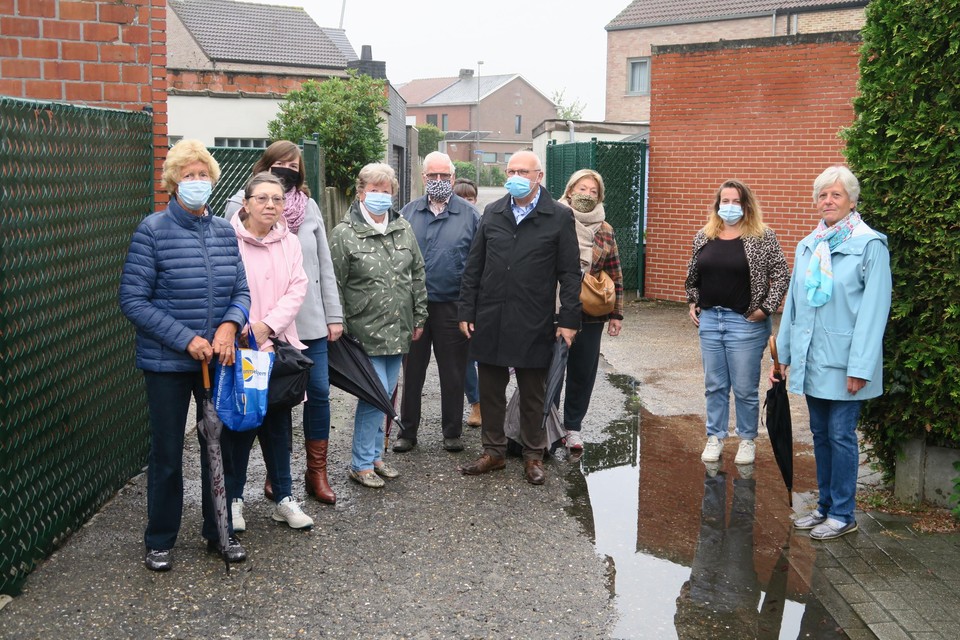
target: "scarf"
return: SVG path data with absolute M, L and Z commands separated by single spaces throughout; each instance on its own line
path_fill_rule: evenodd
M 854 210 L 844 218 L 829 228 L 821 219 L 815 231 L 814 240 L 816 247 L 805 272 L 805 285 L 808 303 L 813 307 L 820 307 L 831 299 L 833 287 L 833 277 L 831 253 L 839 246 L 850 238 L 855 228 L 862 220 L 858 211 Z
M 297 234 L 299 228 L 304 220 L 307 200 L 307 196 L 297 188 L 293 188 L 285 194 L 286 198 L 283 212 L 283 216 L 291 233 Z
M 591 212 L 584 213 L 573 209 L 580 253 L 581 270 L 588 273 L 591 269 L 593 258 L 594 238 L 605 219 L 605 212 L 602 204 L 598 204 Z
M 375 222 L 370 214 L 362 202 L 358 201 L 362 217 L 378 234 L 385 235 L 386 229 L 389 222 L 389 211 L 384 212 L 384 218 L 382 222 Z

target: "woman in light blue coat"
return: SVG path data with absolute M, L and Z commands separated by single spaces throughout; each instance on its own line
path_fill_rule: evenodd
M 860 188 L 856 177 L 844 166 L 833 166 L 824 171 L 814 182 L 814 200 L 822 219 L 815 230 L 798 244 L 793 273 L 776 342 L 783 365 L 793 365 L 788 381 L 789 392 L 806 395 L 815 452 L 819 498 L 817 509 L 795 521 L 795 529 L 811 530 L 810 537 L 819 541 L 836 538 L 858 529 L 854 514 L 859 451 L 856 430 L 862 401 L 882 394 L 882 359 L 883 335 L 890 307 L 892 286 L 886 237 L 865 224 L 856 208 Z

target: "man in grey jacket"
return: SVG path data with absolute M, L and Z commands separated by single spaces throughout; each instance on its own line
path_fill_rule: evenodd
M 413 228 L 425 265 L 428 300 L 428 316 L 421 339 L 412 343 L 403 368 L 404 389 L 400 409 L 401 431 L 393 446 L 393 452 L 406 452 L 416 446 L 421 417 L 421 396 L 432 347 L 436 356 L 441 392 L 441 424 L 444 450 L 455 452 L 463 451 L 462 436 L 464 399 L 463 392 L 469 340 L 459 331 L 457 307 L 464 265 L 479 222 L 479 213 L 471 204 L 453 193 L 452 185 L 455 178 L 455 168 L 449 156 L 440 152 L 433 152 L 424 157 L 423 174 L 426 195 L 407 204 L 400 212 Z

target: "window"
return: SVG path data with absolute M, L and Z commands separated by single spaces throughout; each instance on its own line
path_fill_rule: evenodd
M 252 148 L 267 148 L 269 140 L 262 138 L 239 138 L 215 137 L 214 146 L 219 147 Z
M 434 126 L 437 126 L 438 124 L 437 114 L 426 114 L 426 124 Z
M 522 115 L 515 115 L 515 134 L 521 134 L 522 130 Z
M 513 154 L 513 153 L 508 152 L 503 154 L 503 163 L 508 164 Z
M 648 95 L 650 92 L 650 58 L 639 58 L 628 60 L 628 94 L 639 95 Z
M 441 130 L 446 131 L 448 130 L 448 114 L 442 114 L 441 119 Z
M 482 162 L 486 164 L 493 164 L 497 162 L 497 156 L 496 152 L 483 152 L 482 157 Z

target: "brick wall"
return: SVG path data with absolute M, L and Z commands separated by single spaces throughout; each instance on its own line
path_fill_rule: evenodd
M 0 95 L 31 99 L 64 102 L 91 106 L 139 110 L 149 107 L 154 111 L 155 155 L 155 172 L 158 180 L 167 145 L 166 76 L 166 0 L 0 0 Z M 157 183 L 157 204 L 166 203 L 166 195 Z
M 298 90 L 306 80 L 322 80 L 323 78 L 300 75 L 279 75 L 268 73 L 231 72 L 215 71 L 183 70 L 167 69 L 168 87 L 173 90 L 196 91 L 207 91 L 229 93 L 245 92 L 251 94 L 284 95 L 289 91 Z
M 660 299 L 685 300 L 684 282 L 692 237 L 705 221 L 717 187 L 725 178 L 741 178 L 759 197 L 766 221 L 777 233 L 791 266 L 796 243 L 818 222 L 811 194 L 813 180 L 826 166 L 844 161 L 839 131 L 853 122 L 852 100 L 857 90 L 859 36 L 855 31 L 732 42 L 654 48 L 646 277 L 646 296 Z

